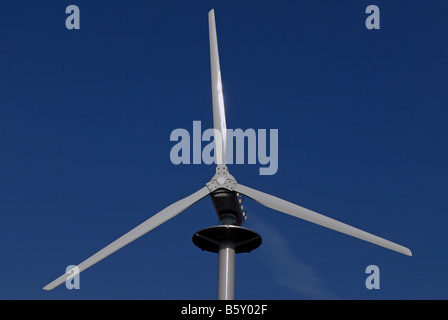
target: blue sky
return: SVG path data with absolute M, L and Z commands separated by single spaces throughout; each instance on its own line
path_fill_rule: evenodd
M 217 256 L 194 247 L 190 237 L 198 230 L 218 223 L 211 200 L 206 199 L 82 273 L 79 290 L 67 290 L 63 285 L 48 293 L 41 288 L 66 271 L 66 266 L 77 264 L 167 206 L 201 188 L 214 175 L 214 165 L 172 165 L 170 133 L 177 128 L 192 130 L 193 121 L 201 121 L 203 129 L 213 127 L 207 12 L 215 8 L 228 129 L 279 129 L 278 173 L 270 176 L 259 176 L 259 164 L 229 165 L 230 172 L 243 184 L 280 197 L 410 248 L 414 256 L 408 257 L 271 210 L 247 199 L 248 220 L 245 226 L 259 232 L 264 239 L 260 249 L 236 256 L 236 299 L 446 299 L 448 256 L 446 248 L 448 157 L 447 2 L 441 1 L 422 2 L 356 1 L 188 1 L 8 1 L 0 1 L 0 299 L 216 299 Z M 65 29 L 65 8 L 72 3 L 80 6 L 80 30 Z M 365 8 L 372 3 L 380 7 L 380 30 L 365 29 Z M 380 270 L 380 290 L 366 290 L 366 266 L 377 265 Z

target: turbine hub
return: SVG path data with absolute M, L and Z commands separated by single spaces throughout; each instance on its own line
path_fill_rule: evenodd
M 231 191 L 235 191 L 234 190 L 237 184 L 237 182 L 233 176 L 229 173 L 227 166 L 223 165 L 218 165 L 216 168 L 216 173 L 213 177 L 206 185 L 210 191 L 211 192 L 212 192 L 220 188 L 223 188 Z

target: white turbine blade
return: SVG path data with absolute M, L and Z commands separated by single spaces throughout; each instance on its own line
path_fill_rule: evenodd
M 212 98 L 213 100 L 213 117 L 215 141 L 215 148 L 216 160 L 218 165 L 226 165 L 226 139 L 227 135 L 226 130 L 226 121 L 222 85 L 220 66 L 218 48 L 216 28 L 214 11 L 213 9 L 208 13 L 209 25 L 210 57 L 211 67 Z
M 387 240 L 361 230 L 346 224 L 320 214 L 294 204 L 276 197 L 253 189 L 239 184 L 237 184 L 234 191 L 241 193 L 267 207 L 308 221 L 325 227 L 366 241 L 409 256 L 412 256 L 411 251 L 407 248 Z
M 163 223 L 174 217 L 189 207 L 209 194 L 210 192 L 208 188 L 204 187 L 190 196 L 178 201 L 164 209 L 130 231 L 87 259 L 77 266 L 79 272 L 81 272 L 105 258 L 126 245 L 152 230 Z M 45 290 L 51 290 L 63 283 L 71 276 L 74 276 L 69 272 L 64 274 L 43 288 Z

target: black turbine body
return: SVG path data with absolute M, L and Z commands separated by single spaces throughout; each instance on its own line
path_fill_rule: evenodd
M 241 226 L 245 222 L 246 218 L 246 209 L 245 211 L 242 204 L 243 198 L 239 193 L 222 188 L 221 188 L 210 194 L 212 199 L 216 212 L 220 221 L 224 225 L 234 225 Z

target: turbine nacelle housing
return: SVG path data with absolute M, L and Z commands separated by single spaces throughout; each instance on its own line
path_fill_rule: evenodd
M 244 209 L 242 204 L 243 200 L 242 196 L 234 190 L 237 184 L 237 182 L 233 176 L 229 172 L 227 166 L 223 165 L 218 165 L 216 169 L 216 173 L 210 181 L 206 184 L 211 193 L 210 193 L 217 215 L 222 225 L 234 225 L 241 226 L 246 219 L 246 212 Z
M 244 210 L 242 203 L 242 198 L 240 194 L 234 191 L 229 190 L 224 188 L 220 188 L 210 194 L 217 214 L 220 221 L 223 225 L 234 225 L 241 226 L 245 222 L 246 218 L 246 210 Z

